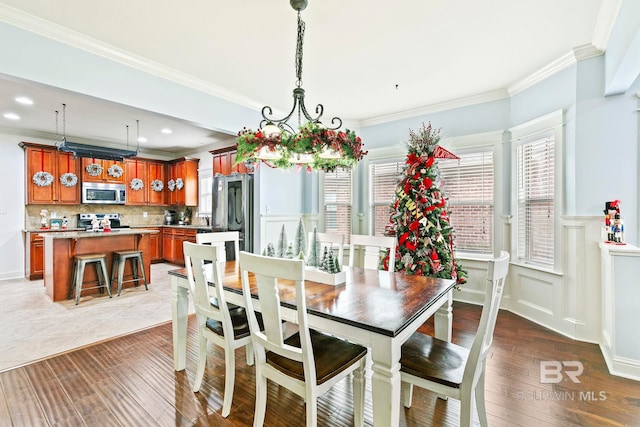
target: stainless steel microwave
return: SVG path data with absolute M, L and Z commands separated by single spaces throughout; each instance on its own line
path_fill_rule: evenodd
M 82 182 L 82 203 L 91 204 L 125 204 L 126 200 L 126 185 L 124 184 Z

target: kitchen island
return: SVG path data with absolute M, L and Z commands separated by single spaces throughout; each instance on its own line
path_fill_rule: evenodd
M 115 229 L 109 232 L 97 232 L 77 231 L 50 233 L 43 233 L 44 243 L 44 284 L 47 296 L 54 301 L 68 300 L 72 279 L 74 256 L 79 255 L 98 253 L 107 255 L 107 271 L 111 272 L 114 251 L 131 250 L 141 250 L 143 254 L 145 272 L 147 281 L 151 283 L 150 258 L 150 235 L 159 231 L 151 229 Z M 95 268 L 86 268 L 85 281 L 96 280 Z M 99 292 L 98 288 L 83 290 L 82 295 Z M 131 270 L 130 262 L 126 264 L 125 275 L 130 274 Z M 124 287 L 135 285 L 132 283 L 126 283 Z

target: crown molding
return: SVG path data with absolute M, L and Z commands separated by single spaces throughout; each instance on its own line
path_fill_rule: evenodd
M 606 50 L 610 35 L 615 25 L 623 0 L 602 0 L 592 38 L 592 44 L 597 49 L 602 51 Z
M 0 20 L 11 25 L 107 59 L 138 70 L 217 97 L 227 101 L 253 109 L 259 110 L 263 106 L 256 101 L 191 75 L 158 63 L 77 32 L 14 8 L 0 3 Z
M 504 89 L 499 89 L 490 92 L 429 105 L 418 108 L 362 120 L 360 122 L 361 127 L 371 126 L 413 117 L 430 114 L 438 112 L 497 100 L 509 97 L 508 92 Z

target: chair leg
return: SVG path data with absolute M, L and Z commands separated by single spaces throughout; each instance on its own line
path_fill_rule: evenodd
M 97 279 L 97 285 L 101 294 L 104 293 L 104 287 L 106 283 L 106 279 L 107 278 L 103 277 L 101 266 L 101 262 L 97 261 L 95 262 L 93 262 L 93 263 L 95 267 Z
M 460 403 L 460 427 L 473 427 L 473 409 L 474 405 L 473 401 L 474 395 L 473 389 L 469 388 L 461 390 Z
M 142 275 L 143 281 L 145 288 L 145 290 L 148 290 L 148 283 L 146 278 L 146 274 L 142 257 L 142 255 L 139 255 L 138 258 L 140 268 Z
M 401 384 L 401 389 L 403 404 L 405 408 L 410 408 L 412 404 L 413 384 L 406 382 L 403 381 Z
M 135 287 L 138 287 L 139 283 L 138 264 L 138 258 L 128 258 L 131 260 L 132 270 L 134 281 Z
M 485 373 L 483 368 L 479 377 L 478 382 L 475 389 L 475 399 L 480 425 L 483 427 L 489 426 L 488 425 L 486 414 L 485 401 L 484 391 L 485 385 Z
M 114 254 L 112 262 L 111 279 L 110 283 L 110 287 L 113 287 L 114 283 L 117 287 L 117 272 L 118 268 L 119 260 L 118 256 Z
M 364 357 L 360 363 L 360 367 L 353 372 L 353 382 L 352 389 L 353 387 L 354 410 L 354 426 L 361 427 L 364 425 L 364 415 L 365 393 L 365 380 L 364 376 L 366 359 L 365 361 Z
M 120 259 L 118 265 L 118 297 L 119 295 L 120 297 L 123 284 L 124 276 L 124 272 L 126 261 L 125 259 Z
M 71 286 L 69 294 L 68 299 L 72 299 L 73 298 L 74 290 L 76 285 L 77 275 L 78 266 L 78 262 L 74 261 L 73 267 L 72 276 Z
M 225 385 L 223 403 L 222 412 L 221 416 L 226 418 L 229 415 L 233 398 L 235 377 L 235 353 L 234 349 L 230 345 L 224 350 L 225 354 Z
M 110 298 L 112 297 L 111 290 L 111 282 L 110 282 L 108 273 L 106 263 L 104 259 L 100 259 L 100 265 L 102 270 L 102 274 L 104 281 L 104 287 L 105 287 Z
M 204 372 L 206 364 L 207 352 L 207 340 L 204 336 L 200 335 L 199 338 L 199 348 L 198 361 L 196 373 L 194 381 L 193 392 L 198 392 L 201 386 L 203 380 Z
M 81 292 L 82 285 L 84 278 L 85 263 L 81 261 L 79 265 L 78 266 L 78 270 L 76 276 L 76 296 L 75 305 L 78 305 Z
M 263 427 L 266 412 L 267 394 L 267 379 L 262 375 L 259 363 L 256 363 L 256 396 L 255 407 L 254 420 L 253 427 Z
M 306 427 L 317 427 L 317 403 L 318 395 L 312 396 L 307 396 L 305 400 L 306 410 Z
M 246 362 L 248 366 L 252 366 L 254 363 L 254 354 L 253 347 L 252 343 L 248 343 L 245 347 L 246 358 Z

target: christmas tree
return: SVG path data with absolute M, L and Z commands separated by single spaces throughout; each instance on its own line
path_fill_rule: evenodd
M 301 252 L 302 254 L 302 260 L 306 254 L 306 245 L 307 247 L 306 233 L 302 219 L 300 218 L 296 231 L 293 249 L 294 254 L 297 258 Z
M 276 253 L 276 257 L 280 258 L 284 258 L 286 253 L 287 244 L 287 240 L 285 227 L 283 223 L 280 234 Z
M 315 267 L 319 267 L 321 263 L 321 255 L 320 253 L 321 249 L 321 245 L 317 235 L 317 229 L 315 226 L 312 233 L 312 238 L 310 244 L 309 255 L 307 259 L 307 266 Z
M 466 273 L 454 256 L 454 231 L 450 224 L 446 208 L 446 197 L 439 188 L 440 182 L 436 158 L 459 158 L 438 145 L 440 137 L 440 129 L 433 129 L 430 122 L 427 127 L 423 124 L 419 132 L 409 131 L 408 153 L 399 183 L 395 192 L 395 199 L 391 206 L 391 214 L 390 221 L 386 229 L 386 234 L 397 236 L 397 243 L 395 267 L 396 271 L 402 271 L 408 274 L 425 275 L 442 278 L 453 278 L 460 284 L 466 282 Z

